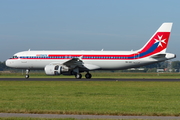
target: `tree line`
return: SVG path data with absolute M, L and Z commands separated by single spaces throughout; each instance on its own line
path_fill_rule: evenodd
M 5 64 L 5 62 L 0 62 L 0 71 L 6 70 L 11 68 L 8 68 Z

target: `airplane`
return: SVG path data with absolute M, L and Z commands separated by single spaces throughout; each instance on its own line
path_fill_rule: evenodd
M 105 50 L 97 51 L 31 51 L 31 50 L 15 53 L 12 58 L 6 60 L 6 66 L 14 68 L 26 69 L 26 73 L 25 78 L 29 78 L 29 74 L 30 70 L 35 69 L 44 69 L 46 75 L 61 75 L 59 74 L 68 75 L 75 75 L 75 78 L 80 79 L 82 78 L 82 72 L 86 72 L 85 77 L 86 79 L 90 79 L 92 76 L 90 72 L 90 71 L 99 70 L 119 70 L 131 68 L 138 67 L 154 63 L 161 62 L 167 60 L 172 59 L 176 57 L 176 55 L 172 53 L 166 53 L 166 51 L 169 39 L 172 26 L 173 23 L 163 23 L 159 28 L 143 47 L 141 49 L 133 51 L 134 50 L 128 51 L 103 51 Z

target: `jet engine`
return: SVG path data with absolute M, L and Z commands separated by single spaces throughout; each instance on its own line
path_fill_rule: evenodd
M 44 69 L 46 74 L 49 75 L 59 75 L 69 71 L 69 68 L 65 66 L 55 65 L 46 65 Z

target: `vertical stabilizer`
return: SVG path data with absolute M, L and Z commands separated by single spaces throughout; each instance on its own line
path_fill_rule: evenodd
M 149 40 L 139 51 L 138 49 L 138 53 L 142 58 L 142 56 L 144 57 L 152 55 L 159 53 L 165 53 L 166 51 L 166 50 L 168 43 L 169 39 L 172 26 L 173 23 L 163 23 L 159 28 Z

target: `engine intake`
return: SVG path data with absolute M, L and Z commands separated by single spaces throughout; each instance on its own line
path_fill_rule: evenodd
M 64 73 L 62 72 L 68 72 L 69 71 L 68 67 L 64 66 L 54 65 L 46 65 L 44 69 L 46 74 L 49 75 L 59 75 Z

